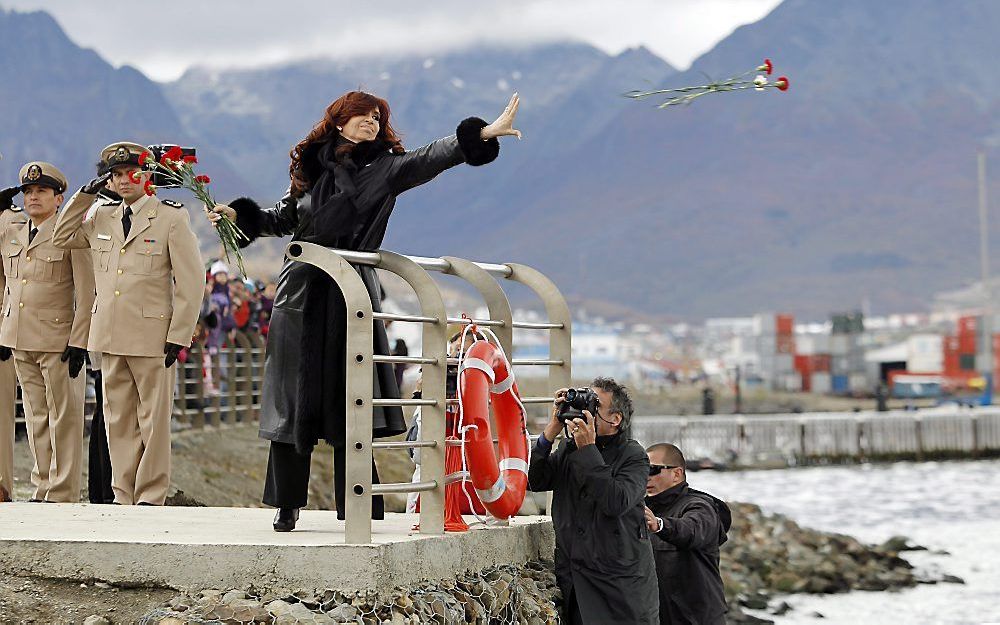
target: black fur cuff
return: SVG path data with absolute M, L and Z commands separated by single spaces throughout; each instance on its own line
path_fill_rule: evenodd
M 485 141 L 480 138 L 480 131 L 489 124 L 483 120 L 472 116 L 462 121 L 458 126 L 456 132 L 459 146 L 465 158 L 466 163 L 473 166 L 480 166 L 491 162 L 497 158 L 500 146 L 497 137 Z
M 236 225 L 246 236 L 248 240 L 239 239 L 239 245 L 242 249 L 247 246 L 261 235 L 263 212 L 261 208 L 254 200 L 244 197 L 235 199 L 228 205 L 236 211 Z

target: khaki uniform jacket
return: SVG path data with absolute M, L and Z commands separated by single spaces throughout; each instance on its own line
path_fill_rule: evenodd
M 74 195 L 56 222 L 53 237 L 56 247 L 77 249 L 90 248 L 93 254 L 96 293 L 89 342 L 90 350 L 116 355 L 152 357 L 164 355 L 165 342 L 185 346 L 191 343 L 204 292 L 205 274 L 197 240 L 191 228 L 188 210 L 164 204 L 154 196 L 145 196 L 134 203 L 129 236 L 125 237 L 122 222 L 124 204 L 120 202 L 101 205 L 91 218 L 84 222 L 84 217 L 96 197 L 81 191 Z
M 38 232 L 29 244 L 29 216 L 24 212 L 7 210 L 0 217 L 0 249 L 2 253 L 6 280 L 0 324 L 0 345 L 23 351 L 62 352 L 68 345 L 86 349 L 91 322 L 91 312 L 95 296 L 94 276 L 90 253 L 83 250 L 69 251 L 55 247 L 52 242 L 52 233 L 57 218 L 55 214 L 38 226 Z

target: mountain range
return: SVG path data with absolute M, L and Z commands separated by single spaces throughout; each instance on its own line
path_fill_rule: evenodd
M 194 144 L 220 200 L 243 194 L 271 202 L 287 187 L 288 150 L 320 119 L 326 104 L 348 89 L 363 87 L 388 99 L 407 148 L 453 133 L 456 123 L 472 114 L 492 121 L 513 91 L 520 92 L 522 141 L 505 139 L 497 162 L 482 168 L 459 167 L 400 197 L 385 246 L 401 252 L 529 263 L 551 276 L 575 304 L 614 314 L 666 318 L 746 314 L 777 309 L 816 319 L 868 300 L 875 312 L 925 309 L 933 293 L 966 283 L 977 273 L 976 150 L 993 150 L 1000 135 L 1000 86 L 990 70 L 999 53 L 1000 3 L 984 0 L 955 3 L 938 0 L 786 0 L 762 20 L 739 28 L 681 73 L 642 47 L 612 56 L 588 44 L 569 42 L 511 48 L 480 47 L 447 53 L 309 60 L 247 70 L 191 69 L 174 83 L 156 84 L 131 67 L 114 68 L 92 51 L 75 46 L 46 13 L 0 12 L 0 153 L 0 177 L 11 180 L 25 159 L 49 160 L 64 168 L 74 185 L 89 178 L 98 149 L 116 139 Z M 686 107 L 656 108 L 657 100 L 632 101 L 621 96 L 628 90 L 689 85 L 751 69 L 767 56 L 791 82 L 790 90 L 709 95 Z M 277 243 L 256 245 L 251 266 L 271 270 L 281 254 Z M 989 234 L 1000 234 L 995 219 Z

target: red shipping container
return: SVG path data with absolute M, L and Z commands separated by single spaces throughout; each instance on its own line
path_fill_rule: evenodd
M 790 335 L 794 334 L 794 317 L 791 315 L 784 315 L 780 314 L 776 316 L 776 326 L 775 330 L 777 335 Z
M 974 353 L 978 352 L 977 339 L 976 335 L 974 334 L 960 334 L 958 338 L 958 351 L 961 353 Z
M 779 335 L 776 336 L 776 353 L 783 354 L 795 354 L 795 337 L 792 335 Z
M 977 319 L 975 316 L 964 316 L 959 318 L 958 323 L 958 334 L 960 337 L 964 335 L 976 335 Z
M 811 369 L 815 372 L 829 372 L 831 368 L 831 361 L 832 359 L 830 354 L 815 354 L 811 356 Z
M 796 355 L 794 358 L 794 369 L 801 374 L 804 380 L 811 376 L 812 368 L 811 356 L 806 355 Z

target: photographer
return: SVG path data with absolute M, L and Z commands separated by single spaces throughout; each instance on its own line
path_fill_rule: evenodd
M 555 573 L 563 597 L 565 622 L 575 624 L 653 624 L 658 622 L 658 596 L 650 537 L 644 514 L 643 498 L 649 471 L 649 461 L 642 447 L 625 435 L 634 409 L 626 388 L 609 378 L 596 378 L 589 389 L 563 389 L 557 392 L 550 421 L 536 443 L 529 468 L 529 489 L 533 491 L 553 491 L 552 516 L 556 532 Z M 553 453 L 552 446 L 560 431 L 566 428 L 567 440 Z

